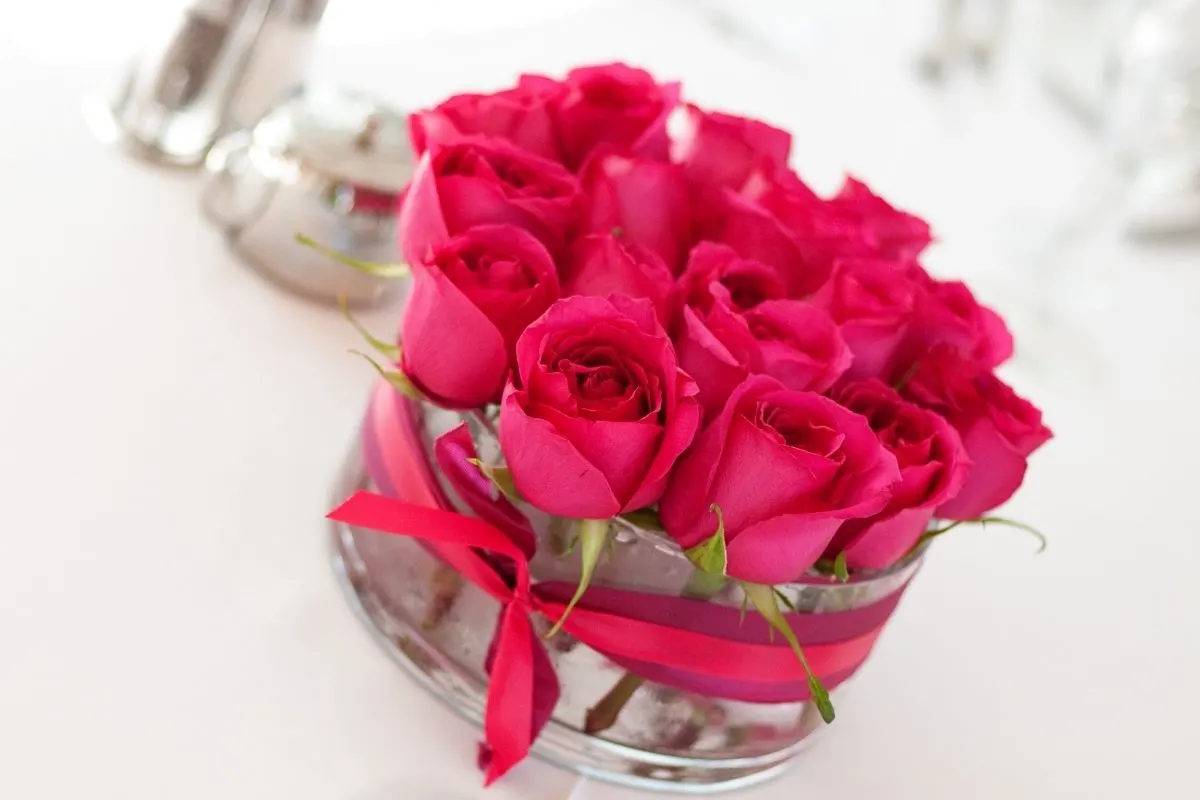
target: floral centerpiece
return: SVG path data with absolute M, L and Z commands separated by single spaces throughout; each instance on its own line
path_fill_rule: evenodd
M 561 80 L 532 75 L 493 95 L 460 95 L 411 118 L 412 142 L 421 159 L 398 212 L 402 265 L 356 265 L 383 275 L 411 271 L 412 284 L 396 343 L 366 337 L 388 363 L 373 362 L 385 380 L 373 398 L 347 499 L 330 517 L 346 529 L 380 531 L 353 539 L 361 596 L 377 540 L 407 541 L 407 554 L 370 574 L 410 633 L 388 640 L 427 676 L 444 669 L 476 681 L 486 742 L 480 756 L 491 782 L 523 759 L 551 720 L 576 735 L 603 740 L 632 699 L 650 683 L 673 699 L 686 695 L 693 732 L 647 745 L 633 721 L 627 744 L 662 756 L 621 772 L 644 782 L 703 783 L 703 757 L 719 765 L 710 782 L 745 781 L 784 762 L 815 726 L 835 718 L 829 691 L 858 671 L 932 538 L 964 521 L 983 521 L 1022 484 L 1028 456 L 1051 437 L 1038 411 L 994 374 L 1014 348 L 1005 324 L 961 283 L 931 278 L 918 259 L 931 240 L 930 227 L 852 178 L 832 197 L 818 196 L 787 166 L 792 136 L 763 122 L 682 104 L 678 87 L 623 64 L 576 68 Z M 591 654 L 590 673 L 604 678 L 577 719 L 564 712 L 567 658 L 581 646 Z M 466 591 L 477 594 L 490 643 L 474 655 L 437 631 L 469 626 Z M 792 727 L 752 722 L 733 734 L 730 716 L 788 708 Z M 392 579 L 422 558 L 428 570 Z M 414 623 L 410 597 L 420 594 L 420 619 Z M 710 747 L 704 731 L 729 734 Z M 556 759 L 579 767 L 561 747 Z

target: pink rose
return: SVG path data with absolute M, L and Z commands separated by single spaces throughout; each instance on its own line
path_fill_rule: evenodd
M 871 243 L 873 253 L 883 258 L 906 260 L 915 258 L 933 241 L 929 224 L 915 216 L 896 209 L 858 180 L 848 177 L 839 193 L 829 203 L 832 209 L 845 218 L 855 220 Z
M 688 194 L 681 170 L 677 165 L 645 159 L 634 159 L 612 153 L 597 153 L 585 165 L 579 177 L 587 202 L 585 229 L 597 233 L 619 232 L 622 239 L 653 249 L 674 273 L 680 268 L 692 236 Z
M 848 568 L 878 570 L 889 567 L 910 551 L 927 528 L 937 508 L 953 498 L 962 488 L 970 464 L 958 432 L 940 415 L 904 400 L 895 390 L 878 380 L 841 384 L 832 396 L 844 407 L 865 417 L 885 447 L 897 458 L 901 479 L 893 488 L 890 501 L 884 509 L 870 518 L 850 520 L 841 526 L 825 554 L 830 559 L 844 552 Z
M 915 289 L 913 281 L 903 266 L 893 262 L 873 259 L 847 259 L 838 262 L 830 279 L 809 301 L 827 312 L 838 326 L 854 357 L 846 375 L 847 379 L 861 379 L 888 375 L 896 353 L 905 339 L 913 316 Z
M 724 517 L 728 573 L 735 578 L 772 585 L 796 579 L 819 558 L 844 520 L 867 517 L 881 510 L 888 502 L 891 486 L 901 478 L 896 459 L 879 441 L 866 419 L 817 394 L 786 389 L 771 377 L 753 376 L 736 388 L 721 413 L 706 426 L 675 470 L 659 507 L 666 531 L 685 549 L 699 544 L 717 531 L 717 519 L 709 507 L 716 502 Z
M 904 346 L 906 360 L 913 361 L 932 348 L 941 344 L 949 345 L 984 368 L 993 368 L 1008 360 L 1013 354 L 1013 339 L 1002 318 L 993 310 L 979 304 L 967 286 L 960 282 L 944 282 L 929 280 L 922 283 L 916 294 L 916 309 L 909 342 Z
M 833 321 L 823 311 L 803 301 L 783 299 L 764 301 L 741 314 L 717 303 L 703 317 L 690 308 L 684 308 L 684 327 L 676 340 L 681 366 L 698 382 L 700 401 L 708 417 L 718 412 L 733 389 L 749 374 L 767 374 L 779 380 L 785 387 L 798 390 L 825 391 L 850 367 L 852 355 Z
M 682 302 L 702 313 L 707 313 L 716 301 L 734 310 L 745 311 L 768 299 L 779 299 L 786 296 L 786 288 L 778 274 L 773 268 L 759 261 L 743 258 L 731 247 L 713 242 L 701 242 L 692 249 L 684 272 L 678 283 Z
M 973 519 L 984 515 L 1010 498 L 1023 481 L 1029 456 L 1052 437 L 1052 432 L 1043 424 L 1041 411 L 1021 397 L 992 373 L 948 346 L 943 345 L 935 348 L 921 360 L 901 391 L 907 398 L 945 417 L 958 432 L 972 464 L 963 487 L 955 496 L 938 507 L 935 516 L 948 519 Z
M 822 286 L 830 276 L 834 262 L 841 258 L 871 255 L 871 251 L 858 226 L 836 214 L 793 173 L 785 169 L 768 173 L 760 170 L 752 174 L 741 191 L 737 193 L 726 190 L 714 207 L 703 208 L 699 214 L 704 237 L 727 244 L 744 256 L 769 264 L 776 269 L 784 280 L 792 297 L 806 297 Z
M 825 391 L 850 367 L 853 356 L 832 319 L 820 309 L 804 301 L 784 299 L 765 301 L 745 312 L 743 316 L 757 344 L 757 356 L 752 370 L 773 376 L 789 389 Z
M 518 338 L 531 322 L 542 314 L 559 296 L 559 285 L 553 260 L 543 244 L 521 228 L 505 225 L 483 225 L 470 228 L 432 248 L 424 260 L 412 262 L 413 285 L 401 321 L 402 369 L 421 391 L 443 406 L 468 409 L 499 400 Z
M 530 503 L 548 513 L 578 519 L 604 519 L 654 503 L 662 493 L 673 465 L 695 436 L 701 418 L 694 384 L 678 367 L 670 341 L 656 320 L 650 302 L 617 295 L 610 298 L 570 297 L 558 301 L 520 337 L 517 346 L 517 375 L 505 392 L 501 407 L 500 442 L 517 489 Z
M 682 166 L 689 181 L 702 186 L 726 186 L 740 190 L 751 173 L 765 165 L 770 169 L 786 168 L 792 141 L 791 134 L 760 121 L 716 112 L 705 112 L 690 103 L 682 116 L 681 131 L 673 143 L 672 158 Z
M 483 224 L 514 224 L 531 232 L 555 254 L 560 251 L 569 232 L 577 223 L 582 201 L 576 179 L 560 165 L 526 152 L 503 139 L 476 137 L 431 146 L 419 163 L 399 210 L 398 238 L 407 263 L 423 261 L 430 248 L 471 227 Z
M 432 109 L 412 114 L 409 121 L 410 136 L 415 154 L 420 156 L 433 144 L 444 144 L 466 136 L 486 136 L 506 139 L 521 149 L 550 160 L 561 161 L 561 152 L 552 114 L 552 105 L 564 90 L 557 81 L 540 76 L 525 75 L 521 77 L 518 86 L 491 94 L 463 94 L 454 96 Z
M 653 251 L 607 234 L 596 234 L 583 237 L 573 244 L 563 270 L 562 277 L 566 295 L 584 295 L 605 297 L 614 294 L 622 294 L 632 297 L 643 297 L 652 301 L 658 318 L 665 326 L 671 319 L 674 282 L 670 271 L 660 257 Z
M 609 145 L 616 151 L 646 158 L 667 160 L 669 143 L 666 128 L 667 119 L 679 101 L 679 83 L 657 84 L 649 72 L 618 63 L 573 69 L 564 79 L 565 91 L 557 103 L 557 121 L 568 167 L 578 168 L 598 145 Z

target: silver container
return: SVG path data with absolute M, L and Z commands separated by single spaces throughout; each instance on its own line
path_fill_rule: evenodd
M 101 136 L 124 143 L 132 152 L 155 162 L 183 166 L 197 165 L 221 133 L 255 123 L 268 109 L 303 85 L 312 45 L 328 0 L 191 0 L 165 22 L 158 35 L 130 69 L 112 97 L 96 102 L 91 118 Z
M 295 241 L 300 233 L 324 246 L 362 262 L 395 263 L 400 259 L 395 240 L 396 203 L 411 175 L 414 163 L 408 141 L 406 116 L 370 98 L 352 93 L 329 90 L 301 94 L 272 111 L 251 129 L 232 133 L 215 144 L 206 161 L 208 176 L 201 203 L 206 216 L 226 235 L 232 248 L 243 261 L 274 282 L 310 298 L 333 302 L 343 295 L 352 306 L 386 302 L 402 289 L 404 282 L 359 271 Z
M 639 682 L 612 726 L 598 733 L 585 733 L 588 711 L 617 688 L 627 674 L 607 658 L 565 633 L 558 633 L 545 644 L 562 690 L 550 722 L 533 745 L 533 755 L 588 776 L 638 788 L 704 794 L 757 784 L 780 774 L 825 726 L 812 702 L 758 703 L 704 696 L 648 681 Z M 489 679 L 483 666 L 501 606 L 488 594 L 460 577 L 414 540 L 333 524 L 334 566 L 350 603 L 379 644 L 415 681 L 469 722 L 482 725 Z M 677 596 L 686 594 L 695 569 L 668 537 L 617 521 L 613 548 L 600 562 L 591 585 Z M 798 610 L 816 614 L 850 610 L 874 603 L 903 587 L 918 570 L 922 559 L 917 555 L 887 571 L 841 584 L 815 579 L 778 587 Z M 580 572 L 579 556 L 566 554 L 572 523 L 552 520 L 523 504 L 517 504 L 537 533 L 537 552 L 530 564 L 533 580 L 577 582 Z M 435 438 L 467 420 L 481 460 L 494 464 L 499 458 L 499 445 L 484 419 L 420 405 L 418 428 L 428 459 Z M 374 489 L 357 447 L 343 467 L 333 492 L 337 504 L 358 489 Z M 742 590 L 732 582 L 708 597 L 708 602 L 741 608 Z M 545 634 L 550 623 L 535 614 L 535 633 Z M 434 465 L 434 473 L 455 503 L 453 489 Z M 845 691 L 845 683 L 831 691 L 834 701 Z

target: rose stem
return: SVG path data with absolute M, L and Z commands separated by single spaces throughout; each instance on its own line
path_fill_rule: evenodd
M 427 632 L 436 629 L 453 606 L 461 591 L 463 584 L 462 576 L 455 570 L 444 564 L 437 564 L 431 576 L 432 596 L 421 624 L 422 630 Z
M 644 679 L 630 672 L 626 672 L 623 676 L 597 704 L 587 712 L 584 730 L 589 734 L 601 732 L 615 724 L 617 717 L 636 689 L 642 685 Z M 724 576 L 716 576 L 695 568 L 681 594 L 685 598 L 708 600 L 721 589 L 725 581 Z
M 587 711 L 585 719 L 584 732 L 593 735 L 611 728 L 616 722 L 619 714 L 635 692 L 645 682 L 642 677 L 627 671 L 598 703 Z

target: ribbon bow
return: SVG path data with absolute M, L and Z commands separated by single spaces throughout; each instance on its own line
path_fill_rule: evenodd
M 428 507 L 361 490 L 328 515 L 330 519 L 352 526 L 425 541 L 443 560 L 502 604 L 484 723 L 485 738 L 493 753 L 485 781 L 489 785 L 529 755 L 533 739 L 534 662 L 531 655 L 535 640 L 530 614 L 536 612 L 558 621 L 567 605 L 531 582 L 527 556 L 509 537 L 485 521 L 455 512 Z M 585 600 L 565 619 L 564 630 L 591 648 L 624 662 L 643 662 L 708 677 L 768 684 L 804 682 L 804 672 L 789 648 L 770 644 L 739 641 L 589 607 Z M 848 639 L 805 647 L 813 671 L 821 676 L 849 676 L 865 659 L 881 628 L 875 627 Z M 471 548 L 479 548 L 510 559 L 516 567 L 511 584 Z M 899 595 L 878 610 L 886 620 Z

